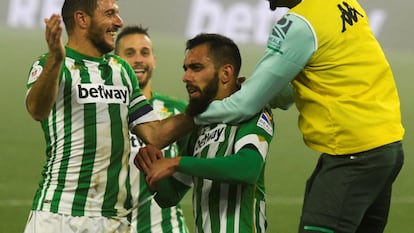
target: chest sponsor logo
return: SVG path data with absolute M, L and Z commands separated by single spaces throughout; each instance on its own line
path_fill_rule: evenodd
M 111 86 L 100 84 L 78 84 L 76 88 L 77 102 L 82 104 L 91 103 L 124 104 L 128 104 L 129 100 L 128 89 L 123 86 Z
M 207 146 L 214 143 L 219 143 L 224 141 L 225 139 L 225 135 L 224 131 L 226 127 L 226 125 L 222 124 L 220 124 L 215 127 L 216 128 L 204 130 L 199 136 L 196 142 L 195 148 L 194 149 L 194 153 L 197 154 L 200 152 Z

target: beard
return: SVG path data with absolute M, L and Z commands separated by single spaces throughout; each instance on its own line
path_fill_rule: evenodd
M 96 48 L 103 54 L 109 53 L 110 52 L 114 49 L 114 46 L 105 41 L 105 36 L 104 36 L 107 32 L 102 33 L 99 26 L 95 23 L 93 21 L 88 32 L 87 38 L 88 38 L 95 47 Z
M 200 97 L 194 98 L 190 98 L 189 103 L 186 109 L 186 113 L 191 116 L 195 116 L 205 111 L 209 105 L 214 99 L 217 93 L 218 89 L 218 74 L 217 71 L 214 75 L 214 77 L 202 91 L 198 88 L 197 88 L 200 93 Z
M 139 86 L 141 89 L 145 88 L 148 84 L 152 76 L 152 69 L 146 68 L 146 73 L 143 79 L 141 79 L 137 77 L 139 82 Z

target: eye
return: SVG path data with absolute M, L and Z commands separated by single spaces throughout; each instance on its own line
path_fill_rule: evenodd
M 124 55 L 127 57 L 133 57 L 135 54 L 135 50 L 131 49 L 127 49 L 126 51 L 125 49 Z
M 146 48 L 145 48 L 141 50 L 141 54 L 143 57 L 147 57 L 151 55 L 151 53 L 150 49 Z

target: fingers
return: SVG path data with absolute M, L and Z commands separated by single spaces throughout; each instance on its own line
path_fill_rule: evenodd
M 62 40 L 62 35 L 63 29 L 62 24 L 62 20 L 61 16 L 57 14 L 53 14 L 50 18 L 46 18 L 44 21 L 46 25 L 45 36 L 46 41 L 48 45 L 50 52 L 54 55 L 59 55 L 61 58 L 64 52 L 64 48 Z
M 137 167 L 138 169 L 142 171 L 147 175 L 153 163 L 159 159 L 163 158 L 163 155 L 161 150 L 152 145 L 147 145 L 147 146 L 140 148 L 139 152 L 138 153 L 134 159 L 134 163 Z

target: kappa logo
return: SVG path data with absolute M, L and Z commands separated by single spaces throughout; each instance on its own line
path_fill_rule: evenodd
M 281 49 L 282 43 L 285 38 L 288 31 L 292 24 L 292 21 L 287 19 L 284 17 L 278 21 L 276 26 L 272 28 L 272 32 L 267 44 L 268 48 L 273 50 L 283 55 L 283 51 Z
M 110 103 L 119 104 L 129 104 L 129 97 L 128 93 L 129 93 L 127 88 L 123 86 L 109 86 L 101 84 L 78 84 L 76 90 L 78 103 L 84 104 L 89 103 L 105 103 L 112 104 Z
M 224 133 L 226 126 L 225 124 L 220 124 L 213 128 L 214 129 L 204 131 L 198 138 L 194 149 L 194 153 L 196 154 L 200 152 L 208 145 L 213 143 L 217 143 L 222 142 L 225 140 Z
M 337 5 L 340 11 L 341 11 L 342 25 L 342 31 L 340 32 L 345 32 L 346 30 L 346 24 L 353 26 L 354 22 L 357 23 L 358 21 L 358 16 L 362 17 L 363 18 L 364 16 L 354 8 L 349 5 L 348 3 L 344 2 L 342 7 L 340 4 Z

